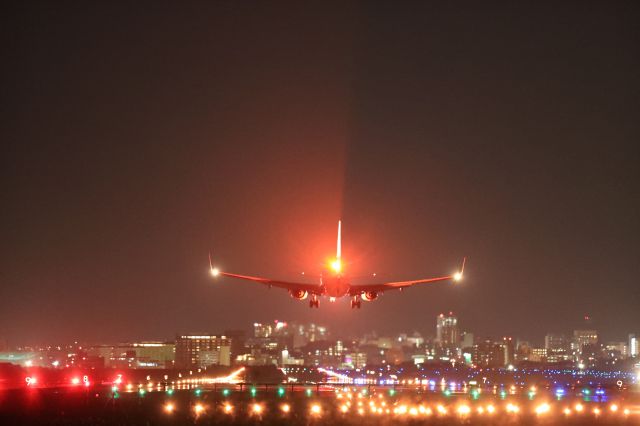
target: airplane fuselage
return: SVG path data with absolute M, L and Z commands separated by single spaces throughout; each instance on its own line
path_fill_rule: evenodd
M 345 296 L 349 294 L 350 285 L 347 277 L 341 274 L 327 273 L 322 275 L 321 283 L 324 291 L 324 295 L 337 298 Z

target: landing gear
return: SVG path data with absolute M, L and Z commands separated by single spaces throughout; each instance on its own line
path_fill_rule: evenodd
M 353 296 L 352 300 L 351 301 L 351 308 L 354 309 L 356 308 L 359 309 L 361 308 L 361 302 L 358 296 Z
M 316 295 L 314 295 L 310 298 L 309 303 L 309 307 L 312 308 L 319 308 L 319 301 Z

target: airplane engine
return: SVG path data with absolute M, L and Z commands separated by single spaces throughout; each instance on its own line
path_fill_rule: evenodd
M 292 297 L 299 300 L 303 300 L 307 297 L 308 293 L 307 291 L 301 290 L 290 290 L 290 293 Z
M 364 292 L 362 295 L 362 299 L 369 302 L 374 300 L 377 299 L 378 295 L 377 292 L 373 291 L 367 291 L 369 292 Z

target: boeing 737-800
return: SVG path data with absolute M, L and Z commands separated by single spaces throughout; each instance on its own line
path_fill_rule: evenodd
M 209 256 L 210 273 L 214 277 L 221 276 L 257 282 L 272 287 L 281 288 L 289 291 L 290 295 L 295 299 L 302 300 L 310 297 L 309 306 L 319 308 L 319 297 L 324 296 L 334 300 L 340 297 L 351 297 L 351 308 L 361 308 L 361 300 L 370 301 L 377 299 L 378 295 L 386 291 L 403 289 L 414 285 L 446 281 L 458 282 L 462 280 L 466 258 L 464 258 L 460 270 L 451 275 L 439 277 L 402 281 L 355 285 L 351 283 L 349 278 L 343 273 L 343 267 L 341 255 L 341 220 L 338 225 L 336 257 L 329 264 L 325 271 L 321 276 L 319 284 L 313 284 L 276 280 L 267 278 L 235 274 L 222 271 L 213 265 Z

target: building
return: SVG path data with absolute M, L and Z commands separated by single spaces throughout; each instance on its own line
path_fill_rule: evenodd
M 255 323 L 253 324 L 254 332 L 254 337 L 257 338 L 270 338 L 273 332 L 273 327 L 271 324 Z
M 436 332 L 437 335 L 436 340 L 439 345 L 445 348 L 454 349 L 458 347 L 459 341 L 459 332 L 457 322 L 457 317 L 451 312 L 447 315 L 441 314 L 437 317 Z
M 478 343 L 473 346 L 472 360 L 474 365 L 481 367 L 503 367 L 507 365 L 506 358 L 505 344 L 502 342 L 495 342 L 489 339 L 483 341 Z
M 367 357 L 366 353 L 362 352 L 353 352 L 345 355 L 343 364 L 342 365 L 343 368 L 352 369 L 357 369 L 366 366 L 367 362 Z
M 461 340 L 460 344 L 461 348 L 472 348 L 475 342 L 474 338 L 474 334 L 470 332 L 463 332 L 461 336 Z
M 590 352 L 598 342 L 598 335 L 596 330 L 588 329 L 582 330 L 575 330 L 573 334 L 572 351 L 577 360 L 583 358 L 583 354 L 585 347 L 589 347 Z
M 546 362 L 547 356 L 547 349 L 545 348 L 531 348 L 529 358 L 528 360 L 532 362 Z
M 637 357 L 640 355 L 639 350 L 639 344 L 638 339 L 635 334 L 629 334 L 629 341 L 628 345 L 629 349 L 629 356 L 632 357 Z
M 513 364 L 515 360 L 515 343 L 512 337 L 503 337 L 503 341 L 502 343 L 504 355 L 504 362 L 503 360 L 505 366 Z
M 200 334 L 198 335 L 181 335 L 176 338 L 175 349 L 175 364 L 177 368 L 205 368 L 211 365 L 220 365 L 227 366 L 231 365 L 231 340 L 227 336 L 205 335 Z
M 545 345 L 547 362 L 554 363 L 566 361 L 571 359 L 571 342 L 567 339 L 565 335 L 549 333 L 545 337 Z

